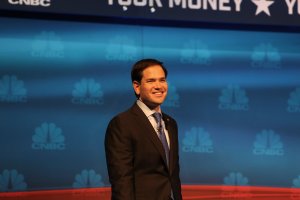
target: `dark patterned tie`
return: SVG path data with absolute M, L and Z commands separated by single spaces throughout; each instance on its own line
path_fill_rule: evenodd
M 154 113 L 153 114 L 153 115 L 157 123 L 157 127 L 159 139 L 160 139 L 164 148 L 166 156 L 167 164 L 169 167 L 169 148 L 166 137 L 163 126 L 162 125 L 162 117 L 160 113 L 156 112 Z

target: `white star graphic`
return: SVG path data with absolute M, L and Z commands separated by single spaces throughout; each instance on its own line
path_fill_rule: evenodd
M 257 8 L 255 15 L 257 15 L 262 12 L 266 13 L 269 16 L 271 16 L 269 9 L 270 8 L 268 7 L 274 3 L 274 1 L 262 0 L 252 0 L 253 3 L 256 4 Z

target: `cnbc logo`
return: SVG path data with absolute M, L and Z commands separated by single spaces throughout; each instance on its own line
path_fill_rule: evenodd
M 13 170 L 9 170 L 5 169 L 0 176 L 0 192 L 4 192 L 19 191 L 23 191 L 27 189 L 27 185 L 25 181 L 24 183 L 24 177 L 22 174 L 18 173 L 18 171 L 14 169 Z
M 221 94 L 221 95 L 219 98 L 219 109 L 224 110 L 240 110 L 245 111 L 249 110 L 249 103 L 248 105 L 249 100 L 244 89 L 241 89 L 239 85 L 229 85 L 224 89 L 222 89 Z
M 279 69 L 281 66 L 281 57 L 277 49 L 270 44 L 261 44 L 256 47 L 255 47 L 251 57 L 252 59 L 252 67 L 256 68 L 275 69 Z
M 103 92 L 100 84 L 94 81 L 96 80 L 92 79 L 88 79 L 84 78 L 80 81 L 76 83 L 75 84 L 72 93 L 73 99 L 72 97 L 71 101 L 73 104 L 94 105 L 102 105 L 103 103 Z
M 295 200 L 299 200 L 300 198 L 300 192 L 298 191 L 300 188 L 300 175 L 294 179 L 293 180 L 292 185 L 293 183 L 292 188 L 296 190 L 292 190 L 292 192 L 290 198 L 290 199 Z
M 57 36 L 55 32 L 51 32 L 43 31 L 42 33 L 37 36 L 36 37 L 32 45 L 32 49 L 31 53 L 32 57 L 52 58 L 63 58 L 65 55 L 64 50 L 64 46 L 60 38 L 60 37 Z
M 237 186 L 248 186 L 248 182 L 249 182 L 247 177 L 244 177 L 242 173 L 238 172 L 230 172 L 228 176 L 224 177 L 224 185 Z
M 178 107 L 180 106 L 179 99 L 179 95 L 178 95 L 176 87 L 170 84 L 167 85 L 169 85 L 168 88 L 168 95 L 166 99 L 163 104 L 163 106 L 168 107 Z
M 24 88 L 24 83 L 22 80 L 18 80 L 18 79 L 16 76 L 12 75 L 13 76 L 5 75 L 0 79 L 0 101 L 5 102 L 23 102 L 21 103 L 27 102 L 27 91 L 25 87 Z
M 299 87 L 297 88 L 296 89 L 296 90 L 290 93 L 290 98 L 288 100 L 288 104 L 287 111 L 290 112 L 300 112 L 300 87 Z
M 191 40 L 186 43 L 185 43 L 183 48 L 181 51 L 181 55 L 180 62 L 183 64 L 205 65 L 209 65 L 211 62 L 211 53 L 203 42 L 199 40 Z
M 65 144 L 65 138 L 62 134 L 62 130 L 53 123 L 47 123 L 45 122 L 35 129 L 35 133 L 32 137 L 32 141 L 33 141 L 32 145 L 32 149 L 37 150 L 64 150 L 66 145 Z
M 89 170 L 84 169 L 81 173 L 76 175 L 75 178 L 75 180 L 73 184 L 73 188 L 80 188 L 97 187 L 103 187 L 104 185 L 103 181 L 102 180 L 102 176 L 98 174 L 93 170 Z
M 210 134 L 207 132 L 201 127 L 192 127 L 191 130 L 186 132 L 185 135 L 185 136 L 182 142 L 183 146 L 182 147 L 182 151 L 185 152 L 205 153 L 212 153 L 214 152 L 212 140 L 210 138 Z
M 291 187 L 296 188 L 300 188 L 300 174 L 298 177 L 293 180 L 293 186 Z
M 106 60 L 111 61 L 123 61 L 127 62 L 136 61 L 139 50 L 138 52 L 137 42 L 134 40 L 126 36 L 121 35 L 115 37 L 110 40 L 106 49 L 106 54 L 105 56 Z
M 256 140 L 254 143 L 253 155 L 258 155 L 277 156 L 283 156 L 284 154 L 283 145 L 280 139 L 280 138 L 281 137 L 272 130 L 263 130 L 263 131 L 257 134 L 256 136 Z
M 249 187 L 245 187 L 249 185 L 249 183 L 248 178 L 243 175 L 242 173 L 238 172 L 230 172 L 228 176 L 224 177 L 223 182 L 224 180 L 224 184 L 222 188 L 221 199 L 251 199 L 252 195 Z M 241 188 L 239 186 L 243 186 L 243 187 L 242 191 Z M 233 186 L 237 186 L 238 187 L 231 187 Z

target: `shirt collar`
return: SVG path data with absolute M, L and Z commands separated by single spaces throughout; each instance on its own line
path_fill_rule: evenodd
M 139 99 L 136 101 L 137 104 L 142 110 L 147 117 L 152 116 L 152 114 L 156 112 L 155 110 L 152 110 L 145 104 Z M 160 107 L 159 109 L 159 113 L 161 113 Z

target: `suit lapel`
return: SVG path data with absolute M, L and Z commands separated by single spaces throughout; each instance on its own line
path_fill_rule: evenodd
M 131 109 L 132 111 L 135 115 L 137 124 L 139 124 L 139 123 L 143 126 L 140 126 L 146 129 L 146 130 L 142 132 L 149 138 L 149 139 L 153 144 L 160 154 L 163 159 L 166 166 L 167 166 L 166 156 L 164 150 L 163 146 L 154 129 L 147 117 L 139 107 L 138 105 L 134 104 Z
M 169 117 L 163 114 L 163 119 L 165 123 L 166 128 L 168 132 L 170 146 L 169 165 L 169 170 L 171 175 L 174 164 L 174 144 L 175 146 L 174 141 L 174 135 L 172 134 L 174 130 L 173 131 L 173 127 L 170 125 L 170 121 Z

